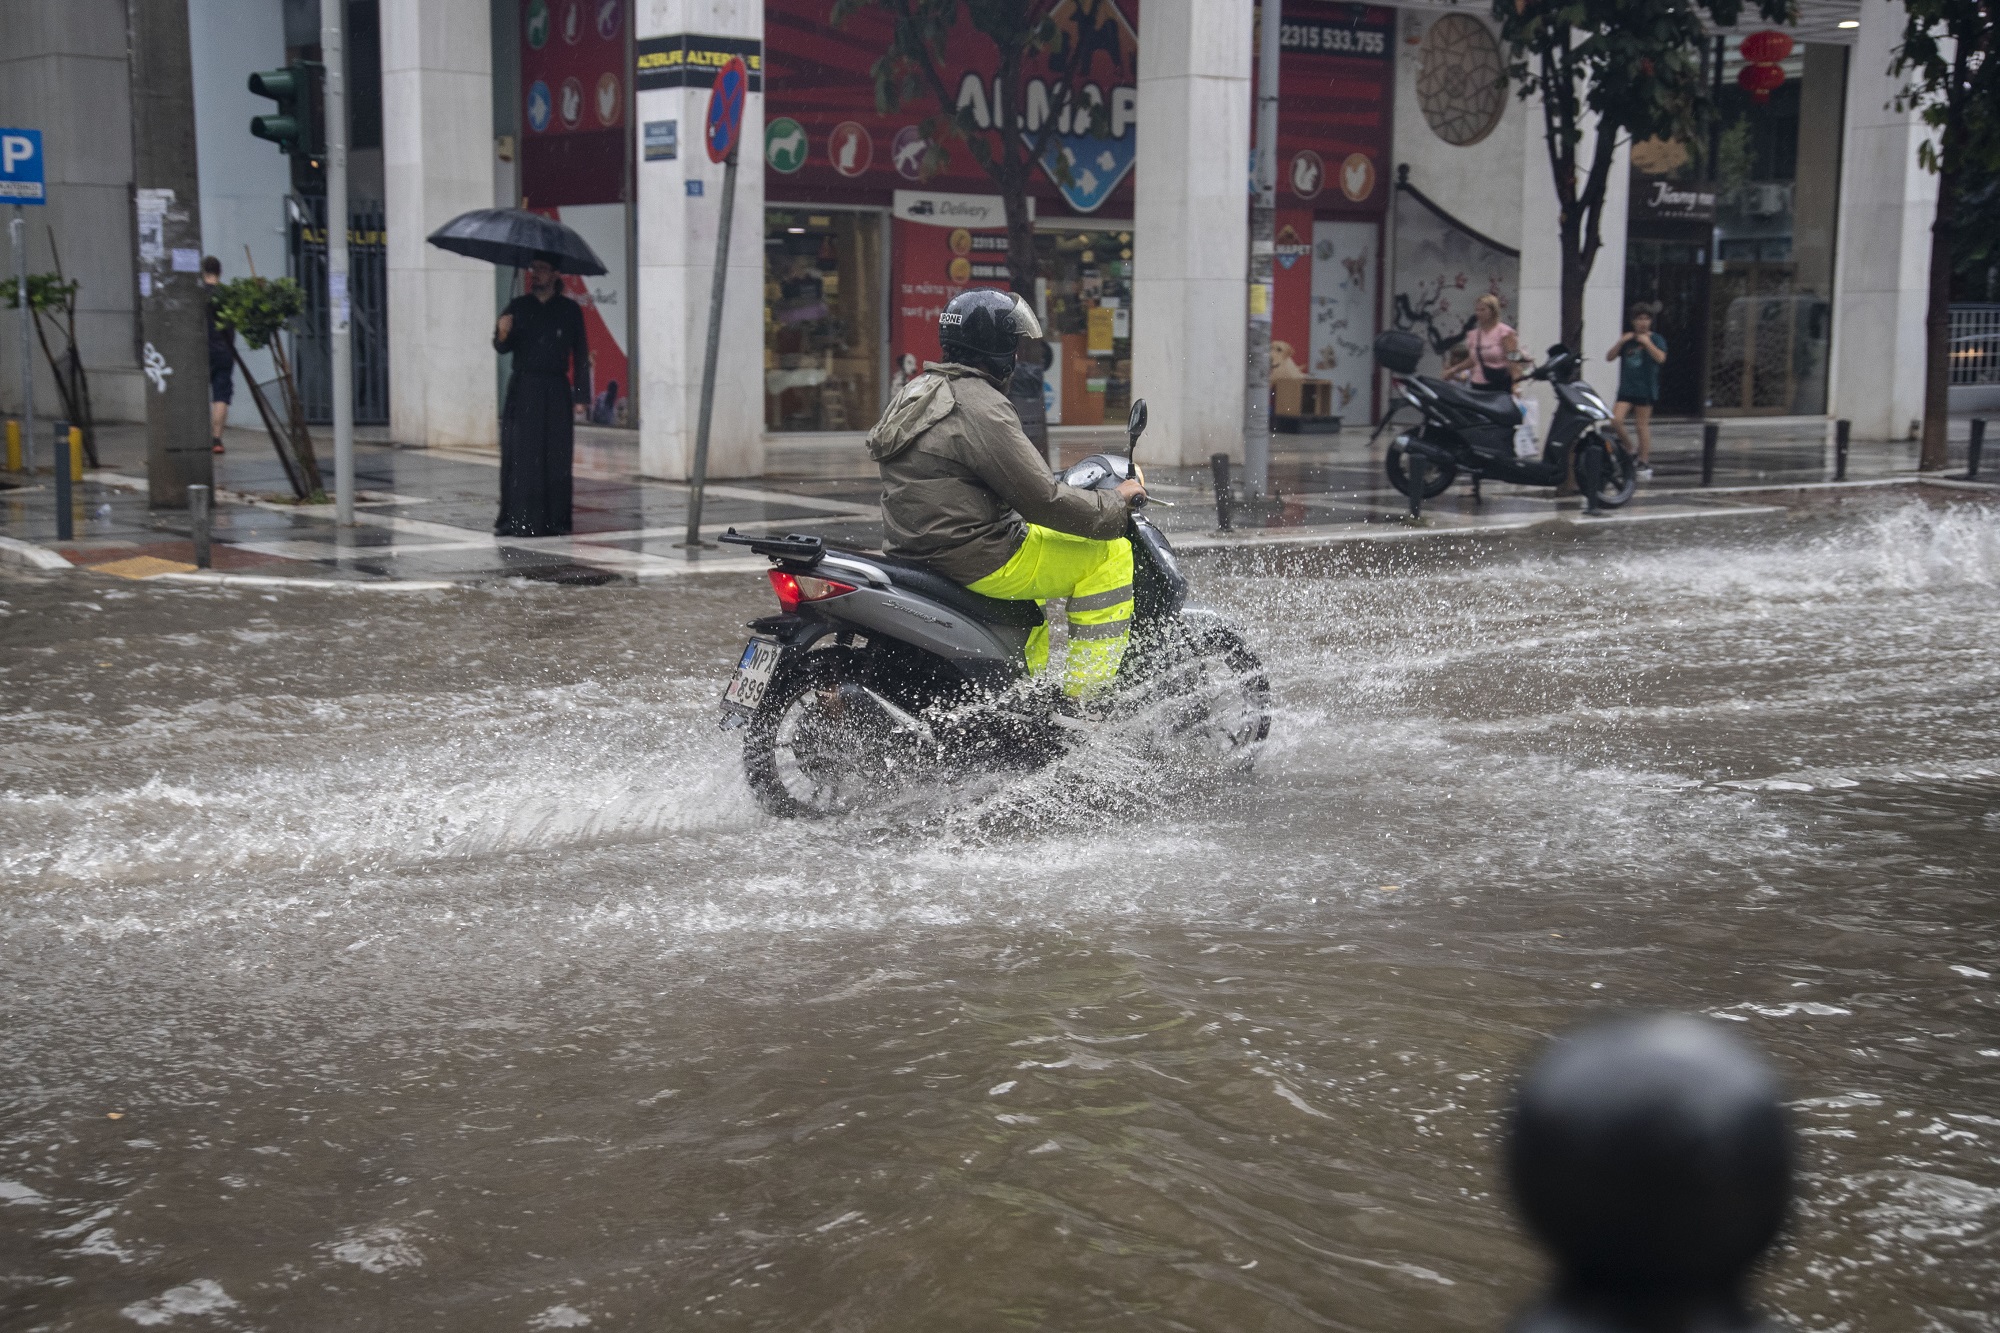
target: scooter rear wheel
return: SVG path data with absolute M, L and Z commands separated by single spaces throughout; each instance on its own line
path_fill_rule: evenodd
M 921 757 L 912 738 L 895 730 L 847 672 L 840 652 L 811 653 L 776 682 L 746 729 L 743 751 L 746 781 L 763 809 L 782 817 L 822 818 L 882 806 L 915 777 Z
M 1454 483 L 1458 474 L 1457 465 L 1450 463 L 1440 464 L 1430 460 L 1426 469 L 1426 479 L 1422 499 L 1434 498 L 1449 489 Z M 1411 494 L 1411 483 L 1404 450 L 1392 444 L 1385 455 L 1385 471 L 1393 487 L 1408 498 Z

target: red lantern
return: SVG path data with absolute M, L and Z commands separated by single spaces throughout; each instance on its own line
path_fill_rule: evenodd
M 1769 63 L 1746 64 L 1739 73 L 1737 82 L 1741 88 L 1750 94 L 1753 102 L 1760 104 L 1766 103 L 1772 91 L 1784 85 L 1787 76 L 1780 65 Z
M 1739 49 L 1742 60 L 1752 63 L 1773 63 L 1781 61 L 1788 57 L 1794 48 L 1794 39 L 1782 30 L 1766 29 L 1745 36 L 1740 43 Z

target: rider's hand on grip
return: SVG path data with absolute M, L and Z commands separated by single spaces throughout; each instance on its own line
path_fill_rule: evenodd
M 1115 489 L 1115 493 L 1134 508 L 1146 502 L 1146 490 L 1142 480 L 1136 479 L 1129 479 L 1120 483 Z

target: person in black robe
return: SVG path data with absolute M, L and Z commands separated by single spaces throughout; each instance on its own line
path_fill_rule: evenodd
M 514 356 L 501 425 L 500 511 L 494 529 L 496 535 L 530 537 L 568 535 L 572 529 L 573 404 L 588 405 L 591 381 L 584 320 L 579 304 L 561 293 L 553 256 L 538 256 L 528 270 L 530 292 L 511 301 L 495 326 L 494 350 Z

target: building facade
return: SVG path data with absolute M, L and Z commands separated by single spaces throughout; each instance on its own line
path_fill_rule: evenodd
M 1502 85 L 1505 54 L 1477 6 L 1286 0 L 1282 9 L 1277 238 L 1269 298 L 1247 289 L 1255 9 L 1249 0 L 1066 0 L 1056 13 L 1068 65 L 1032 65 L 1017 111 L 991 43 L 963 25 L 928 78 L 888 111 L 870 72 L 890 33 L 874 10 L 832 26 L 830 0 L 347 0 L 355 244 L 376 285 L 356 292 L 359 415 L 408 445 L 492 448 L 502 383 L 486 334 L 518 276 L 436 250 L 422 238 L 460 211 L 499 204 L 548 211 L 583 233 L 611 271 L 569 284 L 586 309 L 594 366 L 587 421 L 633 432 L 641 472 L 684 477 L 692 454 L 724 171 L 704 150 L 707 91 L 718 62 L 741 55 L 752 69 L 727 273 L 711 471 L 754 476 L 772 436 L 858 434 L 935 346 L 936 312 L 967 285 L 1012 286 L 1003 201 L 968 141 L 937 132 L 942 111 L 1028 138 L 1052 118 L 1057 128 L 1029 183 L 1037 271 L 1022 284 L 1048 332 L 1047 408 L 1058 431 L 1119 421 L 1134 395 L 1149 399 L 1159 454 L 1191 462 L 1240 448 L 1245 322 L 1260 304 L 1299 370 L 1330 383 L 1336 412 L 1350 427 L 1373 422 L 1387 406 L 1368 346 L 1382 328 L 1413 329 L 1440 356 L 1490 291 L 1532 351 L 1555 341 L 1559 292 L 1554 203 L 1538 110 Z M 1795 27 L 1716 32 L 1702 55 L 1722 112 L 1708 142 L 1621 144 L 1586 302 L 1584 343 L 1593 378 L 1616 379 L 1603 357 L 1634 301 L 1650 303 L 1669 343 L 1662 416 L 1850 417 L 1860 438 L 1902 437 L 1921 410 L 1922 321 L 1934 180 L 1916 164 L 1921 122 L 1894 108 L 1886 64 L 1903 12 L 1888 0 L 1808 0 Z M 137 417 L 130 225 L 116 134 L 91 136 L 75 106 L 82 84 L 115 91 L 122 63 L 123 0 L 78 0 L 77 5 L 9 7 L 0 120 L 45 128 L 65 264 L 85 277 L 84 349 L 107 414 Z M 197 0 L 190 6 L 205 248 L 229 267 L 310 274 L 326 223 L 312 187 L 242 125 L 260 106 L 243 85 L 248 72 L 318 55 L 314 0 Z M 315 365 L 310 326 L 298 359 Z

